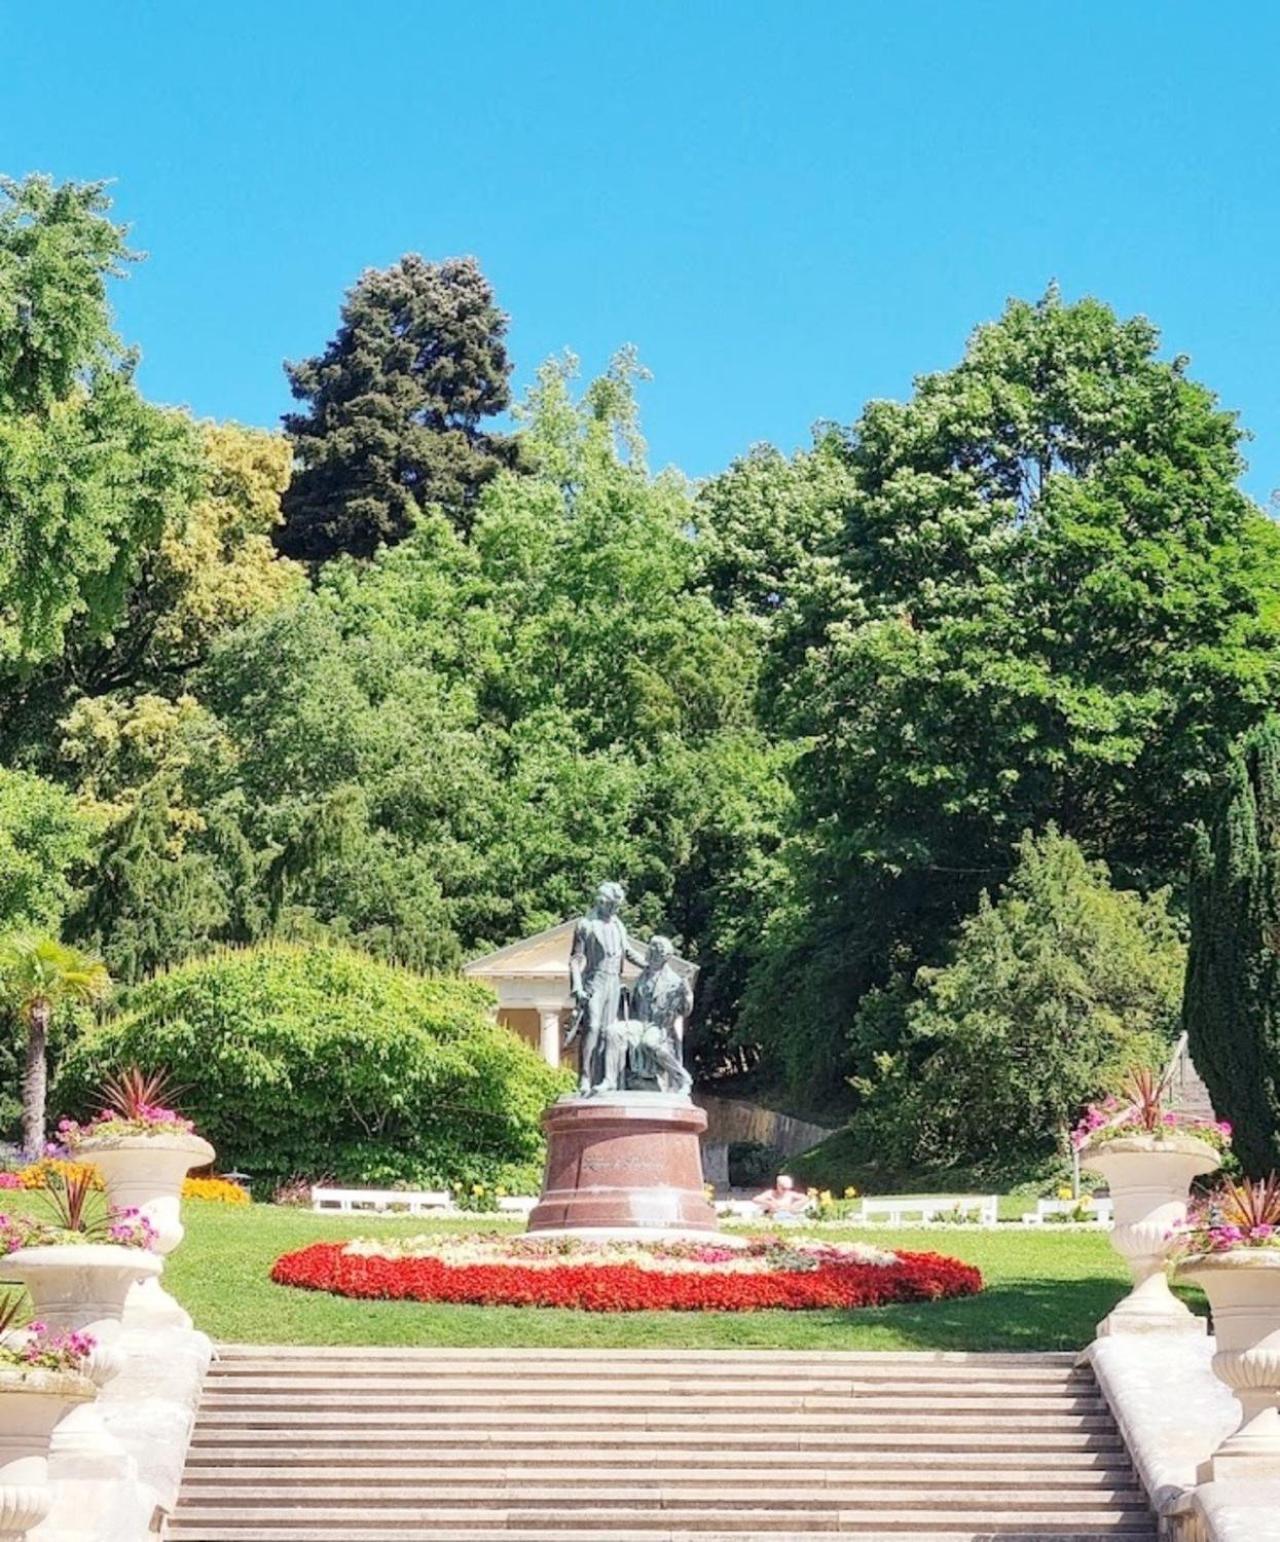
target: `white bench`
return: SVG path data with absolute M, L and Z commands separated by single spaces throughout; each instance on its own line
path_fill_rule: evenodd
M 995 1226 L 998 1222 L 998 1195 L 942 1195 L 864 1197 L 860 1217 L 851 1219 L 851 1223 L 899 1225 L 915 1222 L 925 1224 L 936 1222 L 939 1217 L 949 1217 L 958 1212 L 967 1217 L 974 1214 L 978 1224 Z
M 1047 1217 L 1058 1215 L 1070 1215 L 1079 1207 L 1081 1200 L 1042 1199 L 1037 1202 L 1036 1212 L 1024 1213 L 1021 1218 L 1023 1225 L 1044 1225 Z M 1094 1224 L 1109 1227 L 1113 1222 L 1113 1201 L 1108 1197 L 1093 1200 L 1086 1219 L 1078 1224 Z
M 538 1198 L 530 1196 L 505 1196 L 498 1199 L 498 1212 L 502 1214 L 527 1217 L 538 1203 Z
M 457 1213 L 452 1197 L 447 1191 L 412 1191 L 315 1187 L 311 1194 L 313 1212 L 342 1214 L 365 1213 L 400 1213 L 414 1215 L 433 1213 Z

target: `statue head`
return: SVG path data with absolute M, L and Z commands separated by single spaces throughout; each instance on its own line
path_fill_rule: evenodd
M 646 966 L 652 969 L 658 969 L 665 965 L 674 955 L 674 946 L 666 936 L 654 936 L 647 945 Z
M 595 902 L 597 911 L 607 918 L 617 913 L 625 901 L 625 889 L 619 882 L 602 882 L 597 889 Z

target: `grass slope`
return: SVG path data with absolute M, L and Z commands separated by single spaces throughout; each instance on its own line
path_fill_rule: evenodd
M 1102 1233 L 1053 1229 L 822 1231 L 822 1237 L 863 1238 L 903 1249 L 946 1253 L 976 1264 L 982 1269 L 987 1287 L 977 1298 L 852 1312 L 599 1315 L 562 1310 L 444 1306 L 393 1302 L 359 1302 L 273 1285 L 268 1274 L 275 1257 L 316 1240 L 338 1240 L 360 1235 L 410 1235 L 428 1230 L 492 1230 L 500 1225 L 485 1216 L 462 1222 L 324 1217 L 266 1205 L 243 1209 L 190 1201 L 184 1208 L 188 1238 L 167 1264 L 166 1283 L 206 1332 L 224 1342 L 433 1346 L 624 1347 L 1018 1350 L 1076 1349 L 1091 1341 L 1095 1325 L 1124 1293 L 1127 1272 Z

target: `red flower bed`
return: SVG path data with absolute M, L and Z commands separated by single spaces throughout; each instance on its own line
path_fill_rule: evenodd
M 824 1264 L 812 1270 L 781 1270 L 758 1274 L 660 1273 L 626 1263 L 611 1265 L 566 1263 L 550 1269 L 486 1264 L 451 1266 L 431 1257 L 385 1258 L 346 1254 L 341 1242 L 315 1244 L 277 1259 L 270 1277 L 277 1283 L 355 1298 L 483 1305 L 562 1307 L 601 1312 L 650 1310 L 717 1311 L 793 1310 L 871 1307 L 976 1294 L 982 1287 L 980 1271 L 957 1260 L 932 1253 L 900 1253 L 897 1265 L 881 1266 L 859 1263 Z

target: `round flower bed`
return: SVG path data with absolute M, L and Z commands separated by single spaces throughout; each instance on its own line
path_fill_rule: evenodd
M 362 1299 L 405 1300 L 475 1305 L 557 1307 L 603 1312 L 652 1310 L 725 1311 L 847 1309 L 977 1294 L 983 1283 L 978 1269 L 938 1254 L 891 1253 L 867 1246 L 757 1237 L 741 1250 L 710 1243 L 598 1244 L 520 1237 L 474 1236 L 315 1244 L 279 1258 L 271 1271 L 275 1283 Z

